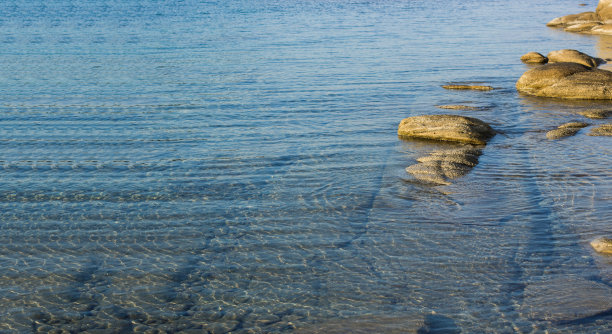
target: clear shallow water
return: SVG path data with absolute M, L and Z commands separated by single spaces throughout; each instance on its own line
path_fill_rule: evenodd
M 526 310 L 540 301 L 526 293 L 535 283 L 579 278 L 611 287 L 611 260 L 593 254 L 587 243 L 595 236 L 611 233 L 610 138 L 586 136 L 588 127 L 574 137 L 552 142 L 545 139 L 545 132 L 569 120 L 582 120 L 576 111 L 610 104 L 528 98 L 517 94 L 513 84 L 527 67 L 518 60 L 525 52 L 573 48 L 606 58 L 612 49 L 612 41 L 602 37 L 574 35 L 544 27 L 545 22 L 557 16 L 584 11 L 574 2 L 453 1 L 436 4 L 424 1 L 303 1 L 217 2 L 101 1 L 90 4 L 61 1 L 3 1 L 0 23 L 0 230 L 0 330 L 10 332 L 113 329 L 120 331 L 271 332 L 429 331 L 474 332 L 610 332 L 610 314 L 558 322 L 532 318 Z M 483 151 L 479 165 L 448 188 L 413 183 L 403 169 L 422 155 L 449 145 L 398 140 L 395 127 L 404 116 L 449 112 L 435 105 L 468 103 L 485 106 L 482 110 L 452 112 L 482 118 L 500 131 Z M 490 92 L 444 91 L 440 84 L 481 81 L 500 88 Z

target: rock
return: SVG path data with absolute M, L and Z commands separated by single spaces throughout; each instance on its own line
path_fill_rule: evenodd
M 600 21 L 607 23 L 608 21 L 612 21 L 612 0 L 600 0 L 597 7 L 595 12 Z
M 570 25 L 564 28 L 564 30 L 568 32 L 583 33 L 593 33 L 592 30 L 597 26 L 603 25 L 599 22 L 588 22 L 586 23 L 581 23 Z
M 580 129 L 578 128 L 557 128 L 546 133 L 546 138 L 551 140 L 558 139 L 575 135 Z
M 432 183 L 438 185 L 449 185 L 451 180 L 461 177 L 467 174 L 472 168 L 478 164 L 478 157 L 483 153 L 479 148 L 471 146 L 468 146 L 457 149 L 448 149 L 436 151 L 427 156 L 417 159 L 418 163 L 410 166 L 406 168 L 406 172 L 410 174 L 418 180 L 425 183 Z
M 493 89 L 493 87 L 484 85 L 468 85 L 454 84 L 450 84 L 448 85 L 444 85 L 441 87 L 445 89 L 464 90 L 475 90 L 488 91 Z
M 592 29 L 587 32 L 591 34 L 604 35 L 612 35 L 612 24 L 596 24 L 598 25 L 594 25 Z
M 480 107 L 470 106 L 464 105 L 440 105 L 436 107 L 443 109 L 462 110 L 478 110 L 482 108 Z
M 577 14 L 568 15 L 556 18 L 547 23 L 547 26 L 564 28 L 567 31 L 582 33 L 593 34 L 612 35 L 612 26 L 607 25 L 612 22 L 612 0 L 600 0 L 595 12 L 585 12 Z
M 583 128 L 589 126 L 589 124 L 588 123 L 580 122 L 569 122 L 571 123 L 566 123 L 558 127 L 559 129 L 572 128 L 579 128 L 577 129 Z
M 580 129 L 585 127 L 590 124 L 579 122 L 573 122 L 571 123 L 567 123 L 560 126 L 556 129 L 549 131 L 546 135 L 547 139 L 559 139 L 561 138 L 575 135 Z
M 593 109 L 589 110 L 583 111 L 577 113 L 588 118 L 595 119 L 603 119 L 607 118 L 612 114 L 612 110 L 597 109 Z
M 593 249 L 599 253 L 612 255 L 612 239 L 603 237 L 600 237 L 590 242 L 590 244 L 593 248 Z
M 564 27 L 578 24 L 594 22 L 599 22 L 599 18 L 595 12 L 582 12 L 584 13 L 574 14 L 568 15 L 556 18 L 547 23 L 546 25 L 552 27 Z
M 408 137 L 467 143 L 480 145 L 484 145 L 490 138 L 494 136 L 495 132 L 487 123 L 475 118 L 453 115 L 425 115 L 410 117 L 402 120 L 398 128 L 398 135 L 401 137 Z
M 535 320 L 556 321 L 571 321 L 590 317 L 601 313 L 608 312 L 612 309 L 612 288 L 606 285 L 588 280 L 578 277 L 560 277 L 527 284 L 524 291 L 523 304 L 520 308 L 521 313 L 524 317 Z
M 592 129 L 588 135 L 591 136 L 612 136 L 612 123 L 607 123 L 609 124 L 603 124 L 599 126 Z
M 547 58 L 541 54 L 536 52 L 529 52 L 520 58 L 522 62 L 530 64 L 543 64 L 547 62 L 548 62 L 548 58 Z
M 604 70 L 590 68 L 581 64 L 564 62 L 543 65 L 526 71 L 519 79 L 516 84 L 517 91 L 535 96 L 552 97 L 570 99 L 602 99 L 607 100 L 612 99 L 612 72 Z
M 604 62 L 603 60 L 594 58 L 586 54 L 576 50 L 570 49 L 559 50 L 550 52 L 547 56 L 549 62 L 551 63 L 568 62 L 581 64 L 593 68 Z

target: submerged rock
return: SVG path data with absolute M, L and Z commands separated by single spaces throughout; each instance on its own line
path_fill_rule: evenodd
M 520 58 L 522 62 L 530 64 L 542 64 L 548 62 L 548 58 L 539 53 L 535 52 L 529 52 Z
M 456 179 L 465 175 L 470 172 L 472 168 L 478 164 L 478 158 L 482 153 L 481 149 L 473 146 L 467 146 L 456 149 L 448 149 L 436 151 L 427 156 L 417 159 L 418 163 L 410 166 L 406 168 L 406 172 L 410 174 L 418 180 L 427 183 L 432 183 L 438 185 L 447 185 L 451 184 L 450 180 Z
M 465 105 L 438 105 L 437 107 L 441 109 L 461 110 L 478 110 L 482 109 L 482 107 L 478 107 Z
M 586 318 L 600 314 L 609 312 L 612 308 L 612 288 L 604 284 L 591 281 L 578 277 L 560 277 L 553 279 L 545 280 L 528 284 L 524 291 L 523 304 L 520 309 L 523 316 L 527 318 L 535 320 L 558 321 L 571 321 Z
M 567 123 L 560 126 L 556 129 L 547 132 L 546 137 L 549 139 L 559 139 L 561 138 L 575 135 L 580 129 L 585 127 L 590 124 L 579 122 L 570 122 L 572 123 Z
M 599 64 L 605 62 L 601 59 L 595 58 L 588 55 L 579 51 L 571 49 L 561 49 L 563 50 L 551 51 L 547 56 L 549 63 L 553 63 L 568 62 L 581 64 L 592 68 L 597 67 Z
M 612 99 L 612 72 L 598 69 L 594 69 L 584 65 L 570 62 L 562 62 L 543 65 L 526 71 L 519 79 L 516 84 L 517 90 L 523 93 L 536 96 L 561 98 L 570 99 L 603 99 L 607 100 Z
M 488 124 L 478 119 L 469 117 L 454 115 L 425 115 L 410 117 L 402 120 L 398 128 L 398 135 L 401 137 L 408 137 L 467 143 L 480 145 L 484 145 L 490 138 L 494 136 L 495 132 Z
M 444 85 L 441 87 L 445 89 L 464 90 L 477 90 L 488 91 L 493 89 L 493 87 L 484 85 L 472 85 L 454 84 L 450 84 L 448 85 Z
M 609 124 L 603 124 L 596 127 L 591 130 L 588 134 L 590 136 L 612 136 L 612 123 L 607 123 Z
M 590 242 L 590 244 L 593 248 L 593 249 L 599 253 L 605 254 L 612 255 L 612 239 L 603 237 L 600 237 Z
M 577 113 L 581 115 L 591 119 L 603 119 L 608 118 L 611 114 L 612 116 L 612 110 L 596 109 L 593 109 L 584 111 Z

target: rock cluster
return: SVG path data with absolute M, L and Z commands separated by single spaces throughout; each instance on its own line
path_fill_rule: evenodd
M 416 138 L 456 142 L 460 144 L 458 148 L 438 150 L 426 156 L 418 158 L 417 163 L 406 168 L 406 172 L 412 175 L 416 180 L 437 185 L 449 185 L 451 180 L 464 176 L 476 165 L 482 152 L 480 147 L 475 145 L 484 145 L 496 133 L 489 125 L 479 119 L 455 115 L 426 115 L 410 117 L 402 120 L 398 129 L 398 136 L 403 137 Z
M 605 62 L 603 59 L 595 58 L 576 50 L 570 49 L 561 49 L 563 50 L 551 51 L 546 57 L 537 52 L 529 52 L 521 57 L 522 62 L 530 64 L 540 64 L 551 63 L 568 62 L 581 64 L 593 68 Z
M 595 12 L 586 12 L 568 15 L 556 18 L 547 23 L 548 26 L 562 28 L 566 31 L 579 33 L 592 34 L 612 35 L 612 0 L 600 0 L 596 9 Z
M 547 132 L 546 137 L 549 139 L 559 139 L 561 138 L 575 135 L 580 129 L 585 127 L 589 125 L 589 124 L 581 122 L 570 122 L 572 123 L 567 123 L 560 126 L 556 129 Z

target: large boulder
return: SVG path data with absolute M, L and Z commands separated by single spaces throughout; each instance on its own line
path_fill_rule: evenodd
M 590 56 L 586 54 L 576 50 L 570 49 L 559 50 L 550 52 L 547 56 L 549 63 L 568 62 L 576 63 L 584 65 L 593 68 L 598 66 L 603 60 L 596 58 Z
M 587 99 L 612 100 L 612 72 L 604 70 L 594 69 L 587 66 L 575 63 L 563 62 L 543 65 L 529 70 L 522 75 L 516 83 L 516 87 L 518 91 L 529 95 L 570 99 Z
M 421 116 L 415 116 L 407 118 L 401 121 L 398 130 L 399 137 L 407 137 L 429 139 L 483 145 L 496 133 L 487 123 L 475 118 L 453 115 L 423 115 Z

